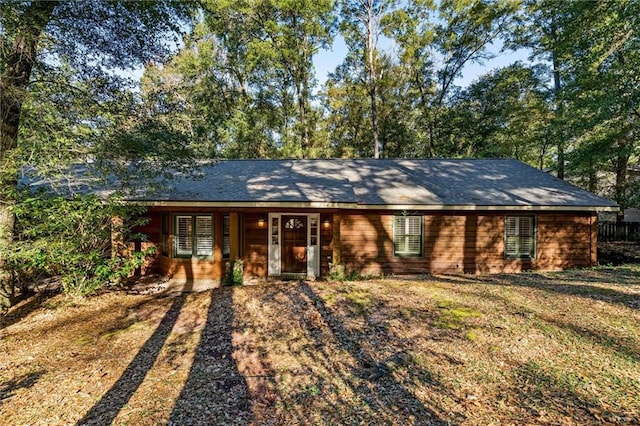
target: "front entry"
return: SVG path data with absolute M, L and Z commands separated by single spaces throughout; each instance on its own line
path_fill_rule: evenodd
M 294 273 L 299 274 L 306 274 L 307 270 L 307 216 L 288 216 L 282 215 L 282 228 L 281 232 L 282 238 L 282 257 L 281 272 L 284 274 Z
M 319 276 L 319 256 L 320 250 L 319 225 L 320 217 L 319 213 L 301 213 L 297 214 L 287 213 L 269 213 L 268 224 L 268 275 L 276 277 L 290 276 L 312 278 Z

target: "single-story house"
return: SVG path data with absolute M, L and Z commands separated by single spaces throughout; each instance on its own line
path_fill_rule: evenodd
M 144 245 L 154 245 L 158 251 L 151 264 L 151 270 L 181 280 L 222 279 L 227 261 L 243 260 L 245 276 L 290 278 L 327 276 L 332 264 L 343 264 L 347 270 L 363 274 L 460 273 L 492 273 L 531 270 L 556 270 L 597 265 L 597 211 L 617 211 L 616 204 L 516 160 L 504 159 L 415 159 L 302 160 L 223 160 L 199 166 L 196 176 L 177 173 L 164 189 L 152 195 L 142 195 L 130 200 L 148 206 L 149 223 L 140 230 L 149 237 Z

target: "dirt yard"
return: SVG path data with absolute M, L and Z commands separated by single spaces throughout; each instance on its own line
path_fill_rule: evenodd
M 471 425 L 544 424 L 640 424 L 640 265 L 557 273 L 486 276 L 443 276 L 408 279 L 393 278 L 343 283 L 305 282 L 227 288 L 175 297 L 138 295 L 122 291 L 84 299 L 68 299 L 60 295 L 29 298 L 0 318 L 0 416 L 2 424 L 120 424 L 143 425 L 168 424 L 459 424 Z

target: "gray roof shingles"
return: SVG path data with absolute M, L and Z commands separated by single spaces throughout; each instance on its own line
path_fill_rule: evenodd
M 516 160 L 506 159 L 379 159 L 333 160 L 223 160 L 199 166 L 195 176 L 176 174 L 164 189 L 157 193 L 136 197 L 141 201 L 258 202 L 315 202 L 369 205 L 492 206 L 616 207 L 616 204 Z

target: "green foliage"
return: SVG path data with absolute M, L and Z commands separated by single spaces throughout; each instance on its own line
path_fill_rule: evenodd
M 40 193 L 22 192 L 13 208 L 16 218 L 15 241 L 6 258 L 15 276 L 22 281 L 56 276 L 60 277 L 64 293 L 75 295 L 87 295 L 107 285 L 119 283 L 142 264 L 148 252 L 135 252 L 123 242 L 144 238 L 131 232 L 133 227 L 145 222 L 139 217 L 143 209 L 124 206 L 116 200 L 104 201 L 92 196 L 77 196 L 72 199 Z
M 194 31 L 185 37 L 183 49 L 164 67 L 148 66 L 143 83 L 143 98 L 152 111 L 167 110 L 171 128 L 188 136 L 190 146 L 197 155 L 211 157 L 244 158 L 300 157 L 326 155 L 323 140 L 317 135 L 321 114 L 313 102 L 313 57 L 320 48 L 329 46 L 332 40 L 334 21 L 331 1 L 301 1 L 280 0 L 272 1 L 203 2 L 202 16 L 195 19 Z
M 501 157 L 516 158 L 543 168 L 551 165 L 547 154 L 552 144 L 549 131 L 553 115 L 549 101 L 550 92 L 546 85 L 549 75 L 543 67 L 524 66 L 521 62 L 512 65 L 482 76 L 453 98 L 451 107 L 447 112 L 443 132 L 449 136 L 444 139 L 450 142 L 447 150 L 455 155 L 474 157 L 485 157 L 496 158 Z
M 334 264 L 336 263 L 329 263 L 329 279 L 332 281 L 346 281 L 345 265 L 344 263 Z
M 225 285 L 233 286 L 236 285 L 243 285 L 243 274 L 244 262 L 238 258 L 238 260 L 232 261 L 226 263 L 226 273 L 223 281 Z

